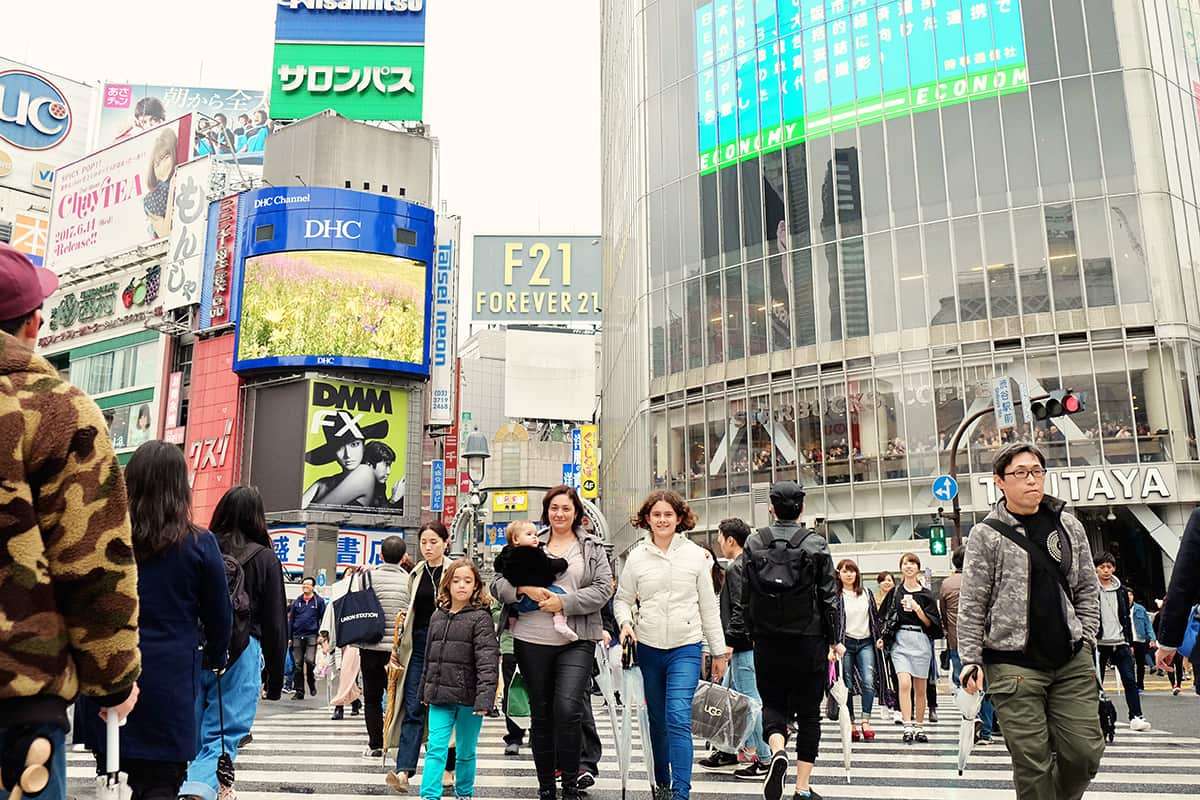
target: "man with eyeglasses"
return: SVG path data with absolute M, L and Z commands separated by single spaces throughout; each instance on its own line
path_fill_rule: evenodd
M 1073 515 L 1064 512 L 1064 502 L 1044 494 L 1045 455 L 1031 443 L 1015 443 L 1000 449 L 993 462 L 993 479 L 1002 496 L 986 519 L 974 526 L 967 541 L 959 604 L 958 633 L 962 685 L 969 693 L 981 690 L 984 680 L 1012 760 L 1017 796 L 1023 800 L 1080 799 L 1098 769 L 1104 746 L 1100 725 L 1094 655 L 1100 624 L 1099 586 L 1085 529 Z

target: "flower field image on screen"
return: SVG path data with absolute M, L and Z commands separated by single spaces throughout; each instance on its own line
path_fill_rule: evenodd
M 423 361 L 425 266 L 417 261 L 379 254 L 343 251 L 312 250 L 274 253 L 252 257 L 245 261 L 240 321 L 239 360 L 295 356 L 361 357 L 419 364 Z

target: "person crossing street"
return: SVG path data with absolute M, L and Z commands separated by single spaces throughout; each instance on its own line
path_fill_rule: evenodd
M 1126 591 L 1115 574 L 1116 565 L 1115 558 L 1110 552 L 1104 552 L 1095 558 L 1095 567 L 1100 587 L 1100 598 L 1101 622 L 1098 645 L 1101 678 L 1105 674 L 1110 663 L 1114 665 L 1121 681 L 1130 720 L 1130 728 L 1135 731 L 1146 731 L 1152 727 L 1143 715 L 1130 644 L 1133 640 L 1130 605 Z

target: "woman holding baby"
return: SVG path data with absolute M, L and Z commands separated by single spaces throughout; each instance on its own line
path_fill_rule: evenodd
M 492 582 L 492 594 L 506 606 L 499 623 L 503 630 L 510 615 L 507 608 L 527 598 L 537 603 L 538 610 L 520 613 L 511 627 L 516 660 L 528 686 L 531 717 L 531 745 L 538 777 L 540 800 L 555 799 L 555 771 L 562 773 L 562 800 L 578 800 L 577 778 L 580 771 L 583 705 L 588 699 L 595 645 L 604 636 L 600 611 L 611 595 L 611 568 L 601 541 L 583 529 L 584 506 L 573 488 L 561 484 L 544 494 L 541 524 L 549 526 L 537 538 L 547 557 L 566 561 L 566 569 L 555 577 L 552 587 L 515 585 L 500 575 Z M 555 626 L 555 615 L 564 616 L 569 632 Z

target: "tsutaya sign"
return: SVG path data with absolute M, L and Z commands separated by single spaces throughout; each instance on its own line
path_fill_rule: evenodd
M 1158 466 L 1130 465 L 1068 469 L 1056 469 L 1048 472 L 1045 479 L 1046 493 L 1073 504 L 1101 504 L 1128 502 L 1153 502 L 1169 500 L 1175 495 L 1176 478 L 1173 466 L 1165 465 Z M 991 475 L 977 477 L 973 498 L 977 507 L 983 504 L 985 492 L 987 505 L 992 505 L 1001 497 Z

